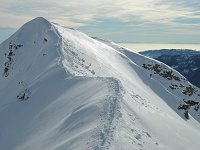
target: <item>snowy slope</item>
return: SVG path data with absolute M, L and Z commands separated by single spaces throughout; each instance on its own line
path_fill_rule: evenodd
M 155 50 L 140 52 L 140 54 L 153 58 L 162 62 L 168 65 L 176 70 L 186 77 L 191 83 L 198 87 L 200 87 L 200 82 L 199 78 L 200 74 L 200 53 L 199 51 L 191 50 L 180 50 L 176 49 L 172 50 L 168 49 L 169 50 L 165 49 L 166 50 Z
M 43 18 L 36 18 L 23 26 L 12 36 L 0 45 L 0 71 L 1 75 L 0 80 L 0 149 L 15 150 L 37 150 L 90 149 L 114 149 L 137 150 L 161 149 L 168 150 L 172 149 L 181 150 L 187 150 L 189 149 L 198 150 L 200 146 L 199 141 L 200 135 L 199 98 L 200 96 L 199 89 L 190 84 L 186 79 L 177 72 L 164 64 L 121 47 L 111 42 L 102 41 L 91 38 L 81 32 L 63 27 L 49 22 Z

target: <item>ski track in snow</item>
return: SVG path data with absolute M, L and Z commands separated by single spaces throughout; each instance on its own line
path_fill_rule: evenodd
M 107 95 L 102 107 L 103 109 L 100 115 L 100 119 L 98 125 L 94 130 L 93 136 L 91 137 L 91 141 L 87 142 L 88 148 L 86 149 L 91 150 L 104 150 L 109 149 L 109 148 L 111 144 L 114 139 L 115 133 L 115 131 L 118 126 L 118 124 L 122 115 L 120 111 L 120 102 L 123 98 L 120 87 L 121 87 L 119 81 L 116 80 L 112 78 L 109 78 L 110 81 L 109 82 L 108 88 L 112 90 L 109 91 L 110 95 Z
M 114 133 L 117 127 L 118 122 L 121 117 L 120 106 L 120 102 L 123 98 L 123 95 L 121 91 L 122 87 L 121 83 L 116 79 L 112 78 L 108 78 L 100 77 L 102 78 L 97 77 L 93 77 L 93 78 L 98 80 L 107 79 L 108 81 L 108 88 L 110 89 L 109 93 L 111 93 L 105 97 L 107 97 L 102 105 L 103 110 L 101 112 L 99 121 L 98 126 L 94 129 L 93 134 L 90 141 L 85 144 L 88 146 L 87 150 L 104 150 L 109 149 L 110 146 L 114 138 Z M 54 26 L 52 26 L 54 31 L 58 36 L 59 40 L 57 44 L 61 50 L 65 49 L 64 45 L 63 47 L 63 42 L 67 42 L 61 36 L 64 31 L 60 33 L 59 33 L 58 29 Z M 60 58 L 58 62 L 59 65 L 63 63 L 61 61 L 64 56 L 63 55 L 62 56 L 63 52 L 58 51 Z M 73 55 L 77 55 L 75 56 L 79 55 L 72 51 L 70 51 L 71 47 L 68 47 L 67 51 L 71 52 L 71 54 L 69 53 L 68 52 L 67 56 Z M 72 78 L 76 78 L 76 76 L 72 76 Z M 89 67 L 85 68 L 88 70 Z M 78 60 L 83 60 L 79 58 Z M 74 56 L 72 56 L 73 58 L 74 60 Z M 90 70 L 89 71 L 92 73 Z M 83 77 L 86 78 L 88 77 Z M 66 59 L 66 55 L 65 58 Z
M 58 36 L 58 40 L 56 46 L 57 44 L 57 51 L 59 55 L 59 56 L 57 64 L 59 66 L 62 68 L 64 68 L 62 64 L 62 60 L 64 59 L 60 51 L 60 50 L 62 47 L 62 42 L 63 38 L 62 37 L 59 33 L 54 25 L 52 23 L 50 30 L 54 30 L 52 31 Z

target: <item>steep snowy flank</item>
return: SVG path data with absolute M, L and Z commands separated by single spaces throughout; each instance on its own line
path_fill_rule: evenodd
M 13 35 L 0 45 L 0 92 L 0 149 L 13 150 L 44 150 L 83 149 L 87 150 L 108 149 L 144 150 L 155 149 L 198 150 L 200 146 L 198 139 L 200 138 L 200 116 L 199 103 L 200 93 L 199 89 L 190 84 L 185 78 L 173 69 L 162 63 L 133 52 L 114 43 L 92 38 L 76 30 L 66 28 L 49 22 L 43 18 L 36 18 L 23 26 Z
M 200 72 L 200 53 L 199 51 L 189 50 L 179 50 L 173 49 L 175 50 L 170 50 L 164 49 L 166 50 L 155 50 L 140 52 L 143 55 L 153 58 L 162 62 L 168 65 L 176 70 L 186 77 L 191 83 L 198 87 L 200 87 L 200 78 L 199 80 Z

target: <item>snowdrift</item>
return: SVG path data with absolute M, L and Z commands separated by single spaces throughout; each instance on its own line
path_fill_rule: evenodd
M 92 38 L 76 30 L 63 27 L 49 22 L 43 18 L 39 17 L 25 24 L 13 35 L 0 45 L 0 121 L 0 149 L 13 150 L 56 150 L 71 149 L 78 150 L 89 149 L 93 150 L 100 149 L 116 149 L 137 150 L 142 149 L 147 150 L 151 149 L 164 150 L 174 149 L 179 150 L 187 150 L 189 149 L 198 150 L 200 146 L 200 116 L 200 90 L 187 81 L 183 76 L 168 66 L 153 59 L 148 58 L 116 44 L 112 42 Z

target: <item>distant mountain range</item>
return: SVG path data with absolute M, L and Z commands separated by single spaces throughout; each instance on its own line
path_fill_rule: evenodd
M 140 54 L 153 58 L 162 62 L 168 65 L 176 70 L 186 77 L 191 83 L 198 87 L 200 87 L 200 51 L 190 50 L 186 49 L 182 50 L 172 49 L 164 49 L 160 50 L 150 50 L 142 52 L 140 52 Z

